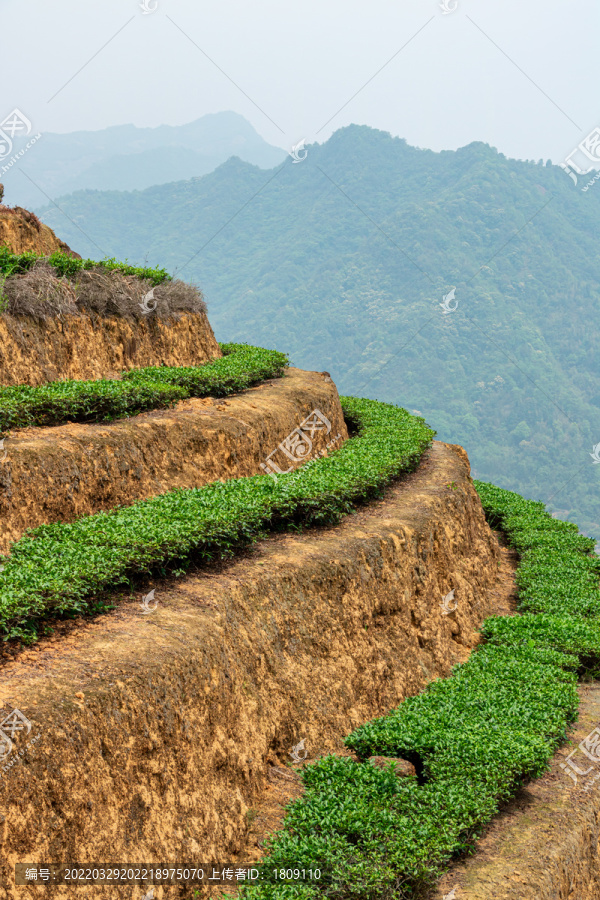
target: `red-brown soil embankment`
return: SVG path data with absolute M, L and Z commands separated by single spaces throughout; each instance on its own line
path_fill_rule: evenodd
M 58 238 L 50 227 L 42 223 L 35 215 L 24 209 L 0 206 L 0 247 L 7 247 L 14 253 L 19 254 L 27 251 L 31 251 L 41 255 L 49 255 L 58 251 L 80 258 L 78 254 L 71 251 L 67 244 Z
M 305 762 L 294 763 L 289 757 L 286 766 L 272 765 L 269 770 L 267 787 L 261 798 L 252 811 L 252 820 L 247 840 L 234 861 L 237 865 L 254 864 L 263 858 L 265 843 L 273 834 L 282 828 L 286 813 L 286 808 L 289 803 L 303 794 L 304 790 L 299 771 L 303 766 L 328 753 L 330 749 L 312 746 Z M 487 592 L 485 604 L 490 615 L 513 615 L 517 602 L 517 590 L 515 582 L 515 574 L 518 564 L 518 554 L 506 545 L 503 537 L 500 533 L 500 564 L 498 568 L 498 579 L 494 587 Z M 336 748 L 336 755 L 357 758 L 351 751 Z M 218 897 L 226 885 L 213 888 L 211 896 Z
M 389 489 L 384 499 L 362 508 L 337 527 L 277 536 L 260 543 L 247 557 L 197 574 L 155 584 L 155 612 L 143 614 L 139 597 L 92 621 L 81 621 L 63 635 L 45 639 L 4 666 L 0 674 L 0 703 L 6 714 L 16 707 L 33 723 L 30 735 L 16 738 L 17 749 L 39 734 L 39 740 L 0 777 L 0 849 L 5 887 L 0 898 L 37 897 L 38 889 L 12 886 L 14 862 L 156 862 L 227 861 L 244 846 L 252 814 L 266 787 L 269 763 L 283 763 L 294 745 L 304 738 L 309 753 L 315 748 L 337 750 L 349 730 L 394 706 L 434 678 L 447 676 L 455 663 L 465 659 L 478 640 L 477 628 L 493 607 L 491 597 L 498 580 L 500 552 L 471 481 L 463 449 L 435 442 L 417 471 Z M 46 888 L 48 897 L 80 897 L 81 888 Z M 444 616 L 441 599 L 454 588 L 457 610 Z M 94 898 L 114 898 L 115 887 L 93 887 Z M 159 886 L 154 897 L 167 896 Z
M 81 516 L 181 488 L 196 488 L 215 480 L 261 474 L 260 463 L 317 407 L 332 423 L 329 435 L 323 430 L 314 433 L 313 453 L 322 450 L 339 435 L 333 449 L 338 449 L 348 436 L 336 387 L 328 376 L 290 368 L 284 377 L 270 381 L 223 401 L 210 398 L 184 400 L 169 410 L 158 410 L 103 425 L 68 424 L 63 426 L 26 429 L 12 433 L 4 442 L 4 453 L 0 458 L 0 552 L 7 553 L 9 545 L 28 528 L 57 521 L 72 521 Z
M 163 320 L 156 317 L 139 318 L 68 315 L 38 319 L 28 316 L 0 315 L 0 384 L 22 384 L 37 385 L 56 380 L 89 380 L 117 377 L 123 369 L 157 365 L 180 366 L 198 365 L 222 355 L 205 312 L 181 314 L 177 319 Z

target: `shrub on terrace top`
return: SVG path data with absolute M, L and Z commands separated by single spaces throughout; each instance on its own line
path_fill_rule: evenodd
M 165 269 L 132 266 L 127 263 L 120 262 L 113 258 L 97 261 L 89 259 L 78 259 L 58 250 L 47 257 L 30 250 L 19 254 L 13 253 L 8 247 L 0 247 L 0 276 L 9 276 L 26 274 L 38 261 L 45 260 L 54 269 L 59 277 L 75 277 L 80 271 L 100 268 L 109 271 L 118 271 L 125 275 L 132 275 L 142 279 L 149 279 L 154 286 L 168 280 L 172 279 Z

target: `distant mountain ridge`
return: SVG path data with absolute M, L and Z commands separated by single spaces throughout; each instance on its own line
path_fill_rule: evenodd
M 482 143 L 438 153 L 409 146 L 405 141 L 362 125 L 340 129 L 323 145 L 309 145 L 306 159 L 296 165 L 290 158 L 267 172 L 234 157 L 204 177 L 133 193 L 82 191 L 60 200 L 70 219 L 51 209 L 39 210 L 40 216 L 84 255 L 106 254 L 162 266 L 201 285 L 218 339 L 243 340 L 288 352 L 296 366 L 329 370 L 341 390 L 418 409 L 444 440 L 466 445 L 477 477 L 543 501 L 563 517 L 570 516 L 595 537 L 600 537 L 600 469 L 590 457 L 600 438 L 600 185 L 583 194 L 557 165 L 511 160 Z M 444 308 L 443 297 L 454 290 L 453 301 Z
M 275 166 L 285 158 L 286 152 L 270 145 L 262 139 L 246 119 L 236 113 L 227 111 L 204 116 L 193 122 L 179 126 L 164 125 L 153 128 L 141 128 L 131 125 L 116 126 L 93 132 L 83 131 L 64 134 L 44 133 L 36 146 L 21 163 L 32 181 L 19 172 L 19 165 L 12 166 L 2 177 L 9 201 L 26 207 L 38 206 L 61 195 L 82 189 L 115 190 L 139 190 L 159 184 L 201 176 L 212 171 L 233 155 L 264 168 Z

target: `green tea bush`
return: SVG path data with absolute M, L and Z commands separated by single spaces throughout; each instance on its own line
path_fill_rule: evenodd
M 127 371 L 122 374 L 123 381 L 134 384 L 154 381 L 183 388 L 188 397 L 202 397 L 206 396 L 223 397 L 242 390 L 267 379 L 283 375 L 288 363 L 287 355 L 281 353 L 238 343 L 220 344 L 224 357 L 207 363 L 200 367 L 149 367 Z
M 77 259 L 59 250 L 48 256 L 37 254 L 32 251 L 16 254 L 6 247 L 0 247 L 0 276 L 22 275 L 29 271 L 38 260 L 46 260 L 56 271 L 59 277 L 74 277 L 82 270 L 87 270 L 100 267 L 109 271 L 118 271 L 125 275 L 131 275 L 143 279 L 148 279 L 156 286 L 172 278 L 165 269 L 158 268 L 136 267 L 116 260 L 112 258 L 99 261 L 88 259 Z
M 0 632 L 6 638 L 33 639 L 44 616 L 61 614 L 74 615 L 94 609 L 99 592 L 128 583 L 132 577 L 187 560 L 205 561 L 230 555 L 237 548 L 260 538 L 266 530 L 336 523 L 358 503 L 380 495 L 391 479 L 414 468 L 435 433 L 404 410 L 384 403 L 342 397 L 343 410 L 359 425 L 358 434 L 329 456 L 316 459 L 299 478 L 292 474 L 279 477 L 275 483 L 267 474 L 212 483 L 200 489 L 179 490 L 109 511 L 82 518 L 70 524 L 56 523 L 30 530 L 14 544 L 0 571 Z
M 512 617 L 492 617 L 487 619 L 482 626 L 481 633 L 491 644 L 514 648 L 532 648 L 569 655 L 573 666 L 580 669 L 582 675 L 588 668 L 597 669 L 600 659 L 600 629 L 597 621 L 587 621 L 568 615 L 556 616 L 545 614 L 525 614 Z
M 519 590 L 519 609 L 525 612 L 546 613 L 560 616 L 568 615 L 585 619 L 600 617 L 600 590 L 598 578 L 600 571 L 600 559 L 594 553 L 594 541 L 579 534 L 576 525 L 555 519 L 545 510 L 542 504 L 526 500 L 518 495 L 481 482 L 475 482 L 487 516 L 506 533 L 510 545 L 518 551 L 521 557 L 516 579 Z
M 490 617 L 481 628 L 486 642 L 465 663 L 455 667 L 450 678 L 431 682 L 420 695 L 406 699 L 397 709 L 356 729 L 345 741 L 361 761 L 329 757 L 301 770 L 307 793 L 289 807 L 283 830 L 271 838 L 262 868 L 262 884 L 241 888 L 245 900 L 308 900 L 315 897 L 361 900 L 421 897 L 453 857 L 471 848 L 484 826 L 525 780 L 541 775 L 578 713 L 577 674 L 598 673 L 600 658 L 600 559 L 592 554 L 593 542 L 578 534 L 575 526 L 552 519 L 543 506 L 488 484 L 475 481 L 489 524 L 504 531 L 510 544 L 522 553 L 517 574 L 520 612 L 512 617 Z M 391 770 L 377 770 L 366 761 L 371 754 L 412 760 L 418 776 L 399 780 Z M 278 884 L 273 871 L 298 867 L 319 869 L 327 875 L 321 884 Z
M 189 395 L 184 389 L 157 381 L 138 382 L 130 384 L 119 381 L 102 379 L 97 381 L 62 381 L 34 387 L 23 385 L 0 387 L 0 431 L 5 433 L 11 428 L 60 425 L 68 421 L 87 422 L 101 422 L 134 415 L 149 410 L 167 407 Z
M 0 433 L 17 427 L 58 425 L 68 421 L 99 422 L 134 415 L 144 411 L 167 407 L 181 399 L 208 396 L 221 397 L 243 390 L 268 378 L 278 377 L 283 374 L 288 363 L 285 354 L 241 344 L 222 344 L 223 357 L 196 367 L 155 367 L 125 371 L 121 380 L 73 381 L 58 381 L 35 387 L 25 385 L 0 386 Z

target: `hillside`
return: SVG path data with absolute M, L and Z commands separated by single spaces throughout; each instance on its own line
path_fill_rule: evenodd
M 27 210 L 19 207 L 14 208 L 6 206 L 1 203 L 2 185 L 0 185 L 0 247 L 7 247 L 14 253 L 20 254 L 29 251 L 39 254 L 45 254 L 49 255 L 57 251 L 65 253 L 72 257 L 79 258 L 78 254 L 74 253 L 65 242 L 59 239 L 51 228 L 41 222 L 34 214 Z
M 25 178 L 16 167 L 7 171 L 3 178 L 10 200 L 28 207 L 46 203 L 46 199 L 80 189 L 127 190 L 142 189 L 154 185 L 202 175 L 211 171 L 234 155 L 253 164 L 268 167 L 278 164 L 285 156 L 285 152 L 265 142 L 244 117 L 232 111 L 206 115 L 182 126 L 163 125 L 153 128 L 141 128 L 131 125 L 116 126 L 92 132 L 86 131 L 62 134 L 44 133 L 34 152 L 28 155 L 26 168 L 29 178 Z
M 589 456 L 600 435 L 600 391 L 597 332 L 592 326 L 600 306 L 597 235 L 600 219 L 600 191 L 579 192 L 559 167 L 511 160 L 482 143 L 439 153 L 410 147 L 403 141 L 362 125 L 340 129 L 325 145 L 309 147 L 306 161 L 265 172 L 234 158 L 206 177 L 134 193 L 79 192 L 60 201 L 64 211 L 108 253 L 163 264 L 200 283 L 209 302 L 216 335 L 221 339 L 242 339 L 283 349 L 301 368 L 328 367 L 342 391 L 381 398 L 422 411 L 443 440 L 468 444 L 476 475 L 544 502 L 563 517 L 574 517 L 587 532 L 600 538 L 596 495 L 599 473 Z M 85 239 L 59 212 L 45 208 L 42 218 L 87 251 Z M 455 286 L 458 309 L 447 315 L 439 308 L 443 295 Z

